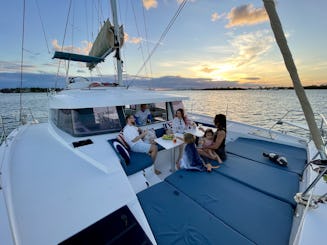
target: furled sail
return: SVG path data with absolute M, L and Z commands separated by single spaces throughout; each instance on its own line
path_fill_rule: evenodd
M 103 59 L 115 50 L 118 46 L 118 45 L 115 41 L 114 30 L 114 26 L 110 24 L 112 23 L 107 19 L 101 29 L 89 53 L 89 56 L 98 57 Z M 119 29 L 120 46 L 121 48 L 124 42 L 124 35 L 123 26 L 120 26 Z M 87 67 L 91 70 L 95 67 L 97 63 L 86 63 Z

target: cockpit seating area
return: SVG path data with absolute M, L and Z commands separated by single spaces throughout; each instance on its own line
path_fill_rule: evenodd
M 120 153 L 117 151 L 113 144 L 116 140 L 117 139 L 111 139 L 107 141 L 112 147 L 115 150 L 116 154 L 119 158 L 122 166 L 127 176 L 131 175 L 145 169 L 149 167 L 153 164 L 153 162 L 149 154 L 130 151 L 128 153 L 130 158 L 129 163 L 127 163 Z

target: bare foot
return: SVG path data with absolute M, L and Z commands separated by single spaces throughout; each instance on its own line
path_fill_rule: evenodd
M 160 175 L 161 173 L 162 172 L 157 169 L 154 169 L 154 173 L 157 175 Z
M 212 166 L 212 164 L 210 163 L 204 164 L 205 168 L 206 166 L 207 172 L 211 172 L 213 168 L 214 169 L 217 169 L 221 166 Z
M 215 154 L 215 161 L 216 159 L 218 163 L 220 164 L 224 163 L 223 162 L 219 156 L 217 155 L 219 154 Z

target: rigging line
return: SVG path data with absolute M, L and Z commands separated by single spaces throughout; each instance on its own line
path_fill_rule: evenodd
M 147 27 L 145 19 L 146 18 L 145 15 L 145 10 L 146 9 L 142 8 L 143 18 L 145 32 L 146 38 L 146 44 L 148 56 L 150 53 L 149 43 L 148 32 Z M 152 78 L 152 64 L 151 60 L 149 60 L 150 75 Z
M 69 8 L 68 11 L 66 21 L 64 35 L 62 43 L 61 51 L 63 51 L 65 39 L 66 38 L 67 28 L 69 20 L 70 11 L 71 11 L 72 0 L 70 0 Z
M 88 23 L 88 19 L 87 8 L 88 10 L 87 6 L 87 2 L 86 1 L 88 0 L 84 0 L 85 17 L 86 25 L 86 34 L 88 42 L 89 42 L 90 38 L 89 37 L 89 30 Z
M 71 10 L 72 0 L 70 0 L 67 16 L 66 21 L 64 35 L 62 43 L 61 50 L 62 52 L 64 49 L 64 44 L 66 36 L 68 23 L 69 19 L 70 12 Z M 59 60 L 59 62 L 57 72 L 57 77 L 59 76 L 59 72 L 61 63 L 61 60 Z M 55 84 L 55 88 L 57 88 L 57 83 L 58 79 L 56 79 Z
M 23 19 L 22 28 L 23 26 L 22 33 L 21 51 L 21 64 L 20 71 L 21 69 L 20 78 L 20 110 L 19 119 L 22 124 L 22 93 L 23 77 L 23 73 L 24 55 L 24 45 L 25 27 L 25 4 L 25 0 L 23 0 Z
M 97 66 L 95 67 L 98 74 L 98 76 L 96 77 L 100 78 L 100 81 L 103 82 L 103 76 L 99 67 Z
M 128 88 L 135 80 L 138 75 L 143 69 L 145 66 L 145 65 L 150 59 L 154 53 L 166 36 L 177 18 L 186 4 L 188 0 L 183 0 L 175 14 L 172 18 L 164 31 L 149 55 L 145 61 L 139 69 L 137 73 L 134 75 L 134 79 L 131 81 L 127 87 Z
M 143 61 L 144 62 L 145 60 L 143 48 L 141 35 L 140 32 L 137 22 L 136 13 L 135 15 L 135 10 L 133 2 L 133 0 L 130 0 L 132 8 L 132 10 L 134 17 L 137 33 L 137 34 L 141 39 L 139 44 L 140 44 L 141 53 Z M 147 69 L 145 65 L 145 73 L 147 76 Z M 143 6 L 142 9 L 144 9 Z
M 101 0 L 98 0 L 96 4 L 96 1 L 94 4 L 95 12 L 98 14 L 96 14 L 98 25 L 99 26 L 101 27 L 102 25 L 100 17 L 100 8 L 99 1 Z M 99 31 L 99 30 L 100 29 L 96 30 Z
M 75 29 L 74 25 L 75 21 L 74 23 L 75 17 L 75 11 L 73 8 L 72 14 L 72 18 L 71 29 L 72 27 L 71 31 L 72 35 L 71 33 L 72 37 L 71 36 L 72 40 L 71 42 L 72 42 L 71 52 L 74 53 L 74 27 Z
M 42 29 L 46 44 L 48 52 L 50 55 L 50 50 L 48 45 L 48 41 L 46 35 L 45 29 L 42 17 L 41 18 L 41 13 L 39 5 L 37 0 L 35 0 L 36 5 L 38 10 L 39 17 L 41 22 Z

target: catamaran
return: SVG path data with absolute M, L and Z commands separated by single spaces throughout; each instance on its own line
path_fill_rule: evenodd
M 310 140 L 229 120 L 227 124 L 227 134 L 226 143 L 227 159 L 221 166 L 210 173 L 175 169 L 175 161 L 179 143 L 163 139 L 165 128 L 178 108 L 182 108 L 186 97 L 122 86 L 121 79 L 122 75 L 120 52 L 123 30 L 118 24 L 115 1 L 111 1 L 113 14 L 113 25 L 108 21 L 104 24 L 89 56 L 56 51 L 53 58 L 86 63 L 89 68 L 93 68 L 109 54 L 115 52 L 118 70 L 118 83 L 95 83 L 70 79 L 66 89 L 60 92 L 53 92 L 49 100 L 49 117 L 47 123 L 30 122 L 20 126 L 3 139 L 0 150 L 0 244 L 7 244 L 306 244 L 324 244 L 323 231 L 327 224 L 327 191 L 325 178 L 326 172 L 326 145 L 319 132 L 296 71 L 285 39 L 275 11 L 274 0 L 263 0 L 277 39 L 292 77 L 305 113 L 312 136 Z M 160 146 L 155 164 L 148 154 L 131 152 L 125 144 L 121 131 L 125 124 L 125 117 L 136 112 L 142 104 L 148 104 L 153 119 L 141 128 L 154 130 Z M 198 114 L 188 113 L 189 117 L 197 124 L 213 128 L 212 118 Z M 154 164 L 161 174 L 154 174 Z M 322 124 L 326 124 L 326 120 L 322 115 Z M 278 123 L 291 123 L 282 119 Z

